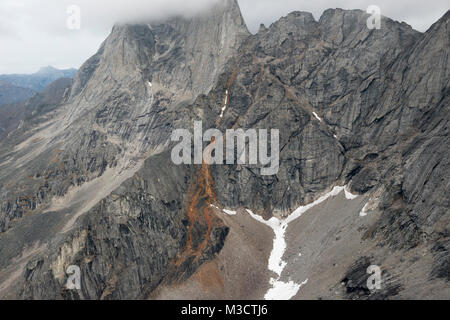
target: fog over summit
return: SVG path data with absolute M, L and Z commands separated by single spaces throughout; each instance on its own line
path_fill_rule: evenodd
M 219 0 L 153 0 L 149 1 L 133 0 L 90 1 L 86 0 L 50 0 L 44 1 L 22 0 L 2 0 L 0 4 L 0 40 L 3 46 L 0 55 L 0 73 L 32 73 L 44 65 L 52 65 L 58 68 L 78 68 L 90 56 L 94 54 L 115 23 L 159 19 L 172 15 L 192 15 L 206 9 Z M 424 32 L 448 10 L 448 2 L 444 0 L 436 0 L 432 2 L 415 1 L 396 1 L 380 0 L 375 2 L 367 0 L 360 1 L 328 0 L 309 1 L 287 0 L 274 1 L 268 0 L 239 0 L 242 13 L 250 31 L 255 34 L 261 22 L 267 26 L 294 10 L 312 12 L 316 21 L 327 8 L 361 9 L 365 10 L 370 4 L 379 6 L 383 15 L 401 21 L 405 21 L 417 30 Z M 73 4 L 81 8 L 81 30 L 67 30 L 67 8 Z

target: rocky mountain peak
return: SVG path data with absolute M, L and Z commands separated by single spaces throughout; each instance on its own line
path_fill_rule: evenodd
M 59 99 L 37 95 L 26 107 L 32 114 L 0 144 L 0 297 L 60 299 L 142 299 L 157 297 L 259 299 L 287 284 L 295 289 L 287 298 L 387 299 L 391 297 L 446 296 L 439 288 L 447 287 L 449 242 L 448 238 L 449 204 L 448 198 L 449 162 L 448 13 L 425 34 L 413 30 L 407 25 L 383 17 L 381 30 L 367 29 L 368 14 L 360 10 L 329 9 L 316 21 L 310 13 L 295 11 L 252 36 L 248 32 L 236 1 L 226 0 L 193 17 L 171 17 L 164 20 L 116 25 L 97 53 L 84 64 L 71 85 L 69 80 L 44 93 Z M 279 172 L 272 176 L 261 176 L 260 167 L 252 164 L 178 165 L 171 161 L 171 134 L 177 128 L 190 128 L 198 120 L 221 131 L 232 128 L 280 130 Z M 364 288 L 367 267 L 375 263 L 387 275 L 382 290 L 374 293 Z M 82 290 L 62 290 L 66 279 L 65 269 L 78 265 L 83 276 Z M 283 250 L 274 263 L 269 251 L 281 242 Z

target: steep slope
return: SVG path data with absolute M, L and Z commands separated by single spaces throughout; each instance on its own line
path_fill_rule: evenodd
M 366 26 L 367 14 L 358 10 L 329 9 L 316 22 L 310 13 L 295 12 L 253 35 L 248 35 L 236 2 L 226 1 L 207 14 L 189 20 L 178 18 L 148 25 L 116 26 L 97 54 L 80 69 L 62 105 L 36 119 L 1 144 L 0 173 L 1 197 L 0 227 L 5 231 L 0 238 L 0 297 L 8 298 L 118 299 L 123 298 L 278 298 L 281 291 L 284 298 L 386 299 L 391 298 L 449 298 L 448 271 L 448 188 L 449 52 L 448 12 L 423 35 L 408 26 L 383 17 L 381 30 L 369 30 Z M 280 129 L 280 169 L 275 176 L 261 176 L 259 167 L 252 165 L 174 165 L 170 160 L 170 133 L 177 128 L 192 128 L 194 120 L 202 120 L 204 128 Z M 383 290 L 372 292 L 366 286 L 368 265 L 379 265 L 383 271 Z M 81 290 L 65 290 L 66 268 L 72 264 L 81 268 Z M 269 261 L 268 269 L 260 265 Z
M 75 78 L 70 95 L 62 107 L 52 113 L 50 118 L 35 120 L 36 126 L 30 126 L 23 134 L 19 133 L 4 144 L 16 145 L 15 150 L 5 151 L 1 156 L 16 165 L 0 174 L 3 178 L 21 173 L 27 176 L 42 172 L 23 172 L 27 170 L 45 170 L 47 175 L 55 175 L 64 186 L 59 186 L 49 194 L 61 197 L 70 185 L 76 186 L 103 174 L 107 167 L 121 167 L 117 170 L 126 168 L 134 158 L 153 152 L 169 140 L 172 126 L 170 119 L 180 116 L 174 112 L 181 104 L 185 104 L 214 83 L 214 78 L 220 70 L 220 64 L 246 33 L 246 29 L 235 3 L 230 1 L 231 10 L 222 4 L 215 8 L 209 17 L 202 16 L 188 20 L 176 18 L 159 25 L 134 25 L 116 26 L 97 54 L 87 61 Z M 191 42 L 201 37 L 189 37 L 196 30 L 207 34 L 202 47 Z M 42 168 L 33 168 L 43 162 L 51 162 L 57 152 L 61 168 L 47 164 Z M 21 208 L 7 212 L 8 220 L 21 215 Z M 195 78 L 201 73 L 206 80 L 195 81 L 190 77 L 196 69 Z M 230 13 L 238 14 L 238 22 L 231 19 Z M 204 62 L 205 57 L 212 60 L 208 67 Z M 0 222 L 1 229 L 5 230 L 6 222 Z M 44 157 L 38 160 L 29 155 Z M 36 198 L 34 206 L 42 201 Z M 219 15 L 224 22 L 216 20 Z M 167 50 L 160 52 L 162 46 Z M 219 50 L 223 46 L 228 49 Z

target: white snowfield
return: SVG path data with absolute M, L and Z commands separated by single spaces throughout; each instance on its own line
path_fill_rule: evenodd
M 271 287 L 266 293 L 264 298 L 267 300 L 289 300 L 297 294 L 301 286 L 307 283 L 308 279 L 299 284 L 292 281 L 284 282 L 280 280 L 283 271 L 287 263 L 282 259 L 286 249 L 285 233 L 289 223 L 299 218 L 302 214 L 331 197 L 337 196 L 339 194 L 343 191 L 345 192 L 345 197 L 349 200 L 354 200 L 357 196 L 350 193 L 346 186 L 336 186 L 328 193 L 322 196 L 315 201 L 307 205 L 298 207 L 294 212 L 285 219 L 280 219 L 273 217 L 266 221 L 261 216 L 254 214 L 251 210 L 247 209 L 246 210 L 252 218 L 270 227 L 273 231 L 275 235 L 273 243 L 273 247 L 268 264 L 268 269 L 276 273 L 278 277 L 270 280 Z
M 229 93 L 228 90 L 226 90 L 225 97 L 224 105 L 221 111 L 220 118 L 223 118 L 224 114 L 225 110 L 226 111 L 228 103 L 228 97 Z

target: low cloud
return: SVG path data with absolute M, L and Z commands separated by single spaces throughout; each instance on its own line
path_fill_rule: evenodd
M 115 22 L 151 21 L 173 15 L 192 15 L 212 5 L 215 0 L 50 0 L 0 0 L 0 41 L 2 45 L 0 52 L 0 73 L 26 73 L 33 72 L 46 65 L 52 65 L 59 68 L 78 67 L 91 55 L 95 53 L 101 43 L 106 38 Z M 425 2 L 417 0 L 394 1 L 390 0 L 369 1 L 361 0 L 317 0 L 313 1 L 299 0 L 239 0 L 242 12 L 250 30 L 255 33 L 261 22 L 268 26 L 276 20 L 294 10 L 309 11 L 318 19 L 325 9 L 338 7 L 349 9 L 365 9 L 372 4 L 379 5 L 383 15 L 411 24 L 417 30 L 424 31 L 448 10 L 448 0 L 437 0 Z M 67 8 L 71 5 L 77 5 L 81 10 L 81 30 L 71 30 L 67 29 Z

